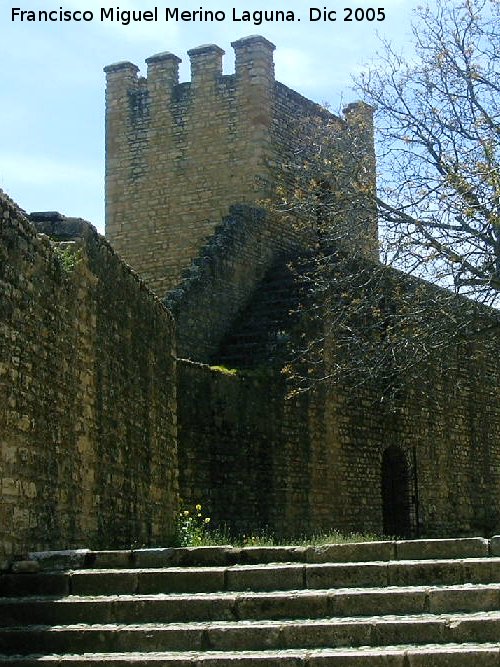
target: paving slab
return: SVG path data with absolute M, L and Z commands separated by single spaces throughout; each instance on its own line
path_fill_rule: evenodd
M 287 591 L 282 593 L 276 592 L 256 594 L 254 593 L 240 594 L 236 597 L 235 611 L 237 616 L 240 620 L 249 619 L 311 618 L 315 618 L 331 615 L 328 610 L 329 605 L 328 592 L 324 591 L 317 593 L 313 591 Z
M 173 667 L 289 667 L 476 667 L 498 667 L 500 658 L 498 645 L 430 645 L 415 647 L 404 645 L 392 647 L 364 647 L 360 649 L 334 649 L 266 651 L 245 651 L 229 654 L 225 652 L 209 651 L 201 653 L 196 651 L 182 652 L 151 652 L 147 653 L 131 652 L 126 654 L 90 653 L 84 656 L 62 655 L 22 657 L 18 656 L 0 656 L 0 664 L 11 665 L 18 667 L 36 667 L 41 664 L 56 665 L 67 667 L 129 667 L 133 666 L 147 667 L 169 665 Z
M 428 591 L 424 587 L 416 590 L 409 589 L 397 590 L 346 590 L 331 592 L 328 596 L 328 616 L 369 616 L 383 614 L 415 614 L 427 611 L 428 601 Z
M 0 597 L 39 595 L 68 595 L 70 590 L 70 578 L 68 574 L 64 573 L 41 573 L 35 574 L 0 574 Z
M 271 567 L 261 566 L 238 566 L 228 567 L 226 573 L 226 590 L 240 590 L 238 591 L 251 590 L 255 591 L 264 590 L 289 590 L 300 589 L 304 587 L 304 565 L 297 564 L 285 565 L 279 564 Z
M 444 613 L 452 611 L 468 611 L 472 612 L 494 610 L 500 609 L 500 586 L 483 586 L 485 585 L 473 586 L 468 584 L 464 586 L 455 587 L 431 588 L 428 592 L 428 611 L 431 613 Z
M 143 652 L 158 651 L 214 650 L 232 652 L 269 649 L 277 650 L 292 649 L 378 646 L 485 642 L 494 642 L 500 635 L 500 612 L 471 616 L 461 615 L 348 618 L 325 618 L 314 620 L 190 623 L 80 625 L 0 628 L 0 653 L 13 654 L 20 653 L 27 644 L 32 651 L 45 654 L 60 653 L 84 653 L 93 651 L 118 652 L 134 651 L 139 647 Z
M 53 655 L 13 656 L 0 655 L 0 664 L 11 665 L 18 667 L 36 667 L 41 664 L 53 667 L 57 665 L 64 665 L 64 667 L 138 667 L 169 665 L 173 667 L 195 667 L 198 653 L 186 652 L 164 653 L 152 652 L 146 653 L 132 652 L 124 654 L 114 653 L 113 654 L 92 652 L 81 656 L 73 654 L 69 655 Z
M 407 665 L 410 667 L 498 667 L 500 663 L 500 649 L 491 647 L 489 648 L 473 647 L 469 646 L 447 648 L 442 646 L 431 647 L 412 648 L 407 651 Z
M 39 562 L 32 560 L 19 560 L 12 563 L 11 570 L 12 573 L 17 574 L 32 574 L 40 572 L 41 568 Z
M 247 652 L 244 651 L 231 654 L 213 652 L 198 656 L 195 662 L 195 667 L 299 667 L 306 667 L 306 663 L 304 655 L 282 651 L 264 652 Z
M 70 578 L 70 592 L 74 595 L 95 595 L 118 594 L 132 594 L 138 592 L 138 571 L 130 570 L 108 570 L 104 571 L 94 570 L 79 570 L 71 573 Z
M 396 554 L 396 558 L 400 560 L 417 559 L 429 559 L 476 558 L 487 557 L 489 554 L 489 540 L 478 537 L 476 538 L 440 539 L 410 540 L 396 541 L 395 546 Z
M 492 557 L 488 559 L 469 559 L 463 561 L 464 581 L 472 583 L 487 583 L 500 582 L 500 558 L 496 557 Z
M 331 544 L 309 547 L 306 552 L 306 561 L 312 563 L 339 562 L 349 563 L 354 562 L 379 561 L 387 561 L 395 559 L 395 543 L 390 541 L 337 544 Z
M 490 540 L 490 555 L 493 556 L 500 557 L 500 535 L 494 535 Z
M 0 574 L 0 626 L 0 652 L 10 652 L 10 656 L 0 655 L 0 664 L 35 667 L 45 663 L 60 667 L 128 667 L 140 665 L 208 667 L 240 666 L 347 667 L 500 667 L 500 556 L 495 553 L 500 537 L 489 542 L 481 538 L 454 540 L 410 540 L 313 547 L 260 547 L 240 549 L 228 546 L 216 547 L 63 552 L 28 559 L 41 573 Z M 38 651 L 38 656 L 13 655 L 26 650 Z
M 311 589 L 320 588 L 339 588 L 365 586 L 383 586 L 387 584 L 387 570 L 388 564 L 376 562 L 370 563 L 364 562 L 360 564 L 331 563 L 311 565 L 306 565 L 306 587 Z
M 194 568 L 145 569 L 137 571 L 138 581 L 137 593 L 141 594 L 154 593 L 184 593 L 224 591 L 225 585 L 225 581 L 226 569 L 213 567 L 207 568 Z
M 444 636 L 446 621 L 443 619 L 427 617 L 425 621 L 420 617 L 408 618 L 410 617 L 403 617 L 399 618 L 393 617 L 392 620 L 388 619 L 380 619 L 376 621 L 372 619 L 371 635 L 369 644 L 373 646 L 383 646 L 401 644 L 415 644 L 442 643 L 444 640 Z
M 65 570 L 82 568 L 86 566 L 86 560 L 92 552 L 88 549 L 75 549 L 73 550 L 45 551 L 37 552 L 30 552 L 27 558 L 38 562 L 42 570 Z
M 464 583 L 464 573 L 462 561 L 452 560 L 431 560 L 427 561 L 395 561 L 388 563 L 387 568 L 388 578 L 387 583 L 391 586 L 408 586 L 431 585 L 435 584 L 444 585 L 460 584 Z
M 297 562 L 305 562 L 308 548 L 300 546 L 271 546 L 267 547 L 245 547 L 228 549 L 226 555 L 228 564 L 253 564 Z
M 223 566 L 229 563 L 231 559 L 228 554 L 232 553 L 233 549 L 230 544 L 223 546 L 214 546 L 192 547 L 172 548 L 138 549 L 133 551 L 133 561 L 137 567 L 142 568 L 178 567 Z
M 379 649 L 366 649 L 362 652 L 353 650 L 343 651 L 339 649 L 334 652 L 329 650 L 323 651 L 316 651 L 308 657 L 306 667 L 407 667 L 405 652 L 401 650 L 383 650 Z
M 103 550 L 101 551 L 92 551 L 87 554 L 85 560 L 85 567 L 89 568 L 104 569 L 129 568 L 133 566 L 134 562 L 132 550 Z
M 153 568 L 168 567 L 172 565 L 176 565 L 175 558 L 176 549 L 172 547 L 173 548 L 162 548 L 140 549 L 133 550 L 132 555 L 134 565 L 139 568 Z

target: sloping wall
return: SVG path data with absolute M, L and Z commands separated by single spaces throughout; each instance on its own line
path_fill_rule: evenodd
M 0 196 L 0 552 L 8 555 L 36 549 L 58 549 L 81 546 L 117 547 L 163 542 L 172 534 L 177 503 L 176 402 L 173 322 L 169 313 L 88 223 L 55 215 L 39 224 L 41 229 L 67 241 L 57 244 L 42 236 L 11 201 Z
M 244 205 L 231 206 L 230 213 L 216 229 L 214 234 L 200 252 L 189 268 L 183 272 L 183 278 L 179 285 L 166 296 L 165 303 L 174 315 L 176 323 L 178 357 L 205 362 L 209 362 L 240 311 L 247 303 L 275 257 L 286 257 L 299 243 L 297 236 L 289 230 L 285 236 L 282 228 L 287 219 L 270 215 L 262 209 Z

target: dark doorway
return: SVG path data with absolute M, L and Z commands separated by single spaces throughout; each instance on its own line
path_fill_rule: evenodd
M 405 538 L 409 538 L 413 536 L 412 516 L 414 515 L 412 487 L 409 463 L 403 449 L 392 445 L 383 452 L 382 463 L 382 494 L 383 516 L 383 531 L 385 535 Z

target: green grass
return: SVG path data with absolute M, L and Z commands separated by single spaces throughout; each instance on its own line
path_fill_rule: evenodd
M 290 545 L 299 546 L 318 546 L 328 544 L 339 544 L 376 541 L 383 539 L 380 535 L 358 532 L 343 533 L 338 530 L 331 530 L 319 533 L 299 535 L 285 538 L 276 536 L 269 529 L 241 534 L 231 532 L 227 526 L 218 527 L 213 524 L 200 503 L 186 507 L 179 511 L 177 516 L 175 546 L 211 546 L 230 545 L 238 547 L 251 547 L 286 546 Z
M 217 529 L 206 531 L 196 542 L 196 546 L 210 546 L 231 545 L 237 547 L 253 547 L 292 546 L 319 546 L 329 544 L 341 544 L 378 541 L 384 539 L 379 535 L 359 532 L 343 533 L 336 530 L 327 531 L 322 533 L 285 538 L 275 536 L 268 532 L 254 533 L 238 535 L 232 535 L 226 530 Z

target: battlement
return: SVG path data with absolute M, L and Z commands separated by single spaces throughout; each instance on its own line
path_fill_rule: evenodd
M 343 121 L 275 80 L 273 54 L 276 46 L 262 36 L 254 35 L 231 42 L 235 57 L 234 74 L 223 75 L 223 48 L 214 44 L 202 45 L 187 51 L 191 66 L 191 81 L 179 82 L 180 57 L 167 51 L 148 57 L 146 77 L 141 76 L 137 64 L 126 61 L 106 66 L 106 235 L 121 256 L 143 276 L 149 286 L 161 297 L 178 284 L 183 270 L 187 269 L 213 233 L 217 224 L 235 204 L 260 205 L 271 200 L 277 188 L 280 173 L 292 165 L 308 141 L 302 118 L 311 129 L 322 125 L 328 133 L 358 132 L 367 148 L 366 155 L 373 149 L 371 118 L 359 107 L 350 107 Z M 370 246 L 376 248 L 376 234 L 371 233 Z M 327 174 L 324 181 L 333 181 L 338 175 Z M 290 233 L 283 224 L 283 234 Z M 362 115 L 368 122 L 359 122 Z
M 231 43 L 235 56 L 235 67 L 234 78 L 238 81 L 257 83 L 266 80 L 274 80 L 274 72 L 273 53 L 276 46 L 263 37 L 255 35 L 240 39 Z M 192 49 L 187 52 L 191 66 L 191 85 L 196 86 L 204 82 L 212 82 L 222 76 L 222 67 L 225 51 L 216 44 L 205 44 Z M 150 56 L 146 59 L 148 88 L 150 92 L 161 86 L 165 89 L 171 88 L 179 83 L 179 66 L 183 59 L 167 51 Z M 140 83 L 139 67 L 128 61 L 122 61 L 104 67 L 108 86 L 139 87 Z

